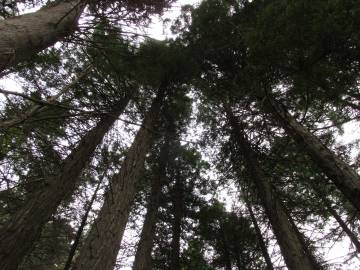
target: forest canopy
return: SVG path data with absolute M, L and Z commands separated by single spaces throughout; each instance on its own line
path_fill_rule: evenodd
M 350 0 L 204 0 L 196 4 L 183 6 L 174 0 L 3 0 L 0 4 L 0 270 L 7 270 L 245 270 L 315 270 L 360 269 L 360 162 L 358 129 L 360 125 L 360 1 Z M 171 31 L 171 38 L 156 39 L 144 33 L 158 17 Z M 176 9 L 180 15 L 171 20 L 166 17 Z

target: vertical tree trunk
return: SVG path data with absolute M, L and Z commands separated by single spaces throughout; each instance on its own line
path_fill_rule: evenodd
M 14 17 L 0 21 L 0 72 L 12 66 L 21 61 L 29 59 L 35 54 L 54 44 L 58 41 L 74 32 L 77 26 L 77 21 L 85 6 L 85 1 L 81 0 L 65 0 L 63 1 L 57 1 L 46 6 L 36 12 Z
M 320 167 L 327 176 L 354 206 L 360 212 L 360 177 L 351 167 L 339 158 L 330 150 L 317 138 L 293 118 L 281 104 L 277 104 L 277 102 L 269 97 L 266 104 L 267 104 L 266 108 L 282 126 L 289 135 L 292 136 L 299 146 L 306 151 L 318 167 Z
M 181 226 L 183 215 L 183 199 L 184 193 L 182 180 L 179 172 L 177 168 L 174 190 L 173 191 L 173 211 L 174 217 L 172 227 L 171 255 L 170 262 L 170 270 L 180 270 L 180 248 L 181 230 Z
M 226 232 L 224 228 L 223 224 L 220 220 L 221 225 L 219 226 L 221 226 L 220 230 L 221 234 L 221 239 L 223 246 L 224 257 L 225 263 L 225 269 L 228 270 L 232 270 L 232 264 L 230 250 L 229 250 Z
M 96 148 L 121 113 L 125 108 L 130 98 L 126 98 L 113 113 L 104 115 L 96 126 L 85 135 L 81 140 L 79 144 L 61 164 L 61 174 L 47 179 L 45 188 L 33 193 L 24 207 L 14 214 L 12 218 L 0 231 L 0 270 L 11 270 L 16 269 L 21 262 L 23 258 L 31 249 L 34 243 L 41 234 L 42 229 L 51 216 L 56 210 L 60 203 L 70 197 L 73 193 L 79 181 L 79 176 L 89 160 L 90 160 Z
M 258 225 L 257 221 L 251 206 L 246 199 L 245 203 L 250 215 L 250 217 L 254 226 L 256 235 L 257 235 L 258 242 L 267 266 L 266 269 L 267 270 L 274 270 L 274 268 L 269 254 L 264 240 L 259 226 Z
M 260 167 L 256 157 L 256 153 L 252 150 L 250 142 L 247 139 L 241 126 L 229 107 L 225 106 L 226 114 L 233 131 L 233 138 L 239 148 L 241 148 L 241 153 L 245 160 L 246 167 L 256 187 L 259 198 L 269 219 L 283 255 L 287 266 L 291 270 L 314 270 L 318 269 L 313 266 L 311 258 L 308 257 L 302 244 L 288 219 L 288 218 L 279 200 L 276 196 L 272 189 L 271 184 L 264 174 Z
M 116 263 L 116 259 L 128 218 L 131 206 L 135 197 L 136 189 L 136 182 L 141 175 L 143 168 L 146 155 L 152 144 L 153 140 L 153 132 L 158 122 L 160 114 L 160 108 L 162 104 L 164 95 L 164 91 L 160 91 L 160 93 L 154 101 L 144 120 L 143 124 L 139 130 L 129 150 L 118 174 L 114 175 L 110 182 L 110 187 L 105 194 L 105 200 L 97 218 L 91 228 L 72 269 L 75 270 L 112 270 Z
M 83 231 L 86 225 L 87 219 L 90 212 L 92 208 L 94 202 L 97 196 L 97 194 L 102 182 L 102 178 L 97 185 L 92 197 L 88 203 L 86 207 L 85 213 L 83 217 L 82 218 L 80 225 L 76 233 L 75 238 L 70 250 L 69 255 L 65 264 L 64 269 L 65 270 L 69 270 L 71 266 L 73 258 L 75 254 L 77 248 L 80 242 Z
M 142 230 L 136 252 L 133 266 L 132 270 L 151 270 L 151 259 L 152 261 L 151 255 L 155 234 L 155 230 L 157 219 L 158 211 L 160 204 L 161 193 L 161 189 L 165 182 L 166 178 L 166 166 L 168 154 L 168 145 L 166 141 L 160 151 L 160 158 L 158 166 L 157 171 L 153 177 L 149 201 L 145 218 Z

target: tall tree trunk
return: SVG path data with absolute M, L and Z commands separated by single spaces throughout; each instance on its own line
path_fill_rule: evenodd
M 85 6 L 85 1 L 81 0 L 66 0 L 62 1 L 57 1 L 42 8 L 36 12 L 14 17 L 0 21 L 0 72 L 12 66 L 21 61 L 29 59 L 35 54 L 54 44 L 75 31 L 78 19 L 82 12 Z
M 90 212 L 92 208 L 94 202 L 97 196 L 97 194 L 102 182 L 102 178 L 97 185 L 95 190 L 90 200 L 87 204 L 84 216 L 83 216 L 79 227 L 76 233 L 74 241 L 72 245 L 66 262 L 64 268 L 64 270 L 69 270 L 71 266 L 76 250 L 80 242 L 83 231 L 86 225 L 87 219 Z
M 136 251 L 134 263 L 132 269 L 135 270 L 152 270 L 151 263 L 152 259 L 151 255 L 155 234 L 155 230 L 157 219 L 157 217 L 161 194 L 161 185 L 159 182 L 159 176 L 157 176 L 156 179 L 153 179 L 153 184 L 151 189 L 150 200 L 147 208 L 147 212 L 145 218 L 139 242 Z
M 225 269 L 228 270 L 232 270 L 232 265 L 230 251 L 228 245 L 227 237 L 226 232 L 226 231 L 222 222 L 220 221 L 221 225 L 220 223 L 221 229 L 220 227 L 221 236 L 221 240 L 223 247 L 224 256 L 225 264 Z
M 181 230 L 181 226 L 183 215 L 183 198 L 184 194 L 182 179 L 180 173 L 178 169 L 177 170 L 174 189 L 173 192 L 173 213 L 174 217 L 172 227 L 171 255 L 170 262 L 170 270 L 180 270 L 180 248 Z
M 151 255 L 155 233 L 158 211 L 160 204 L 161 194 L 161 190 L 166 180 L 166 166 L 168 154 L 168 144 L 169 143 L 165 142 L 160 152 L 160 158 L 156 174 L 152 177 L 152 183 L 149 201 L 147 208 L 147 212 L 145 218 L 142 230 L 136 252 L 133 266 L 132 270 L 152 270 L 151 263 L 152 259 Z
M 293 228 L 299 240 L 304 248 L 304 252 L 305 252 L 307 257 L 311 259 L 311 263 L 312 263 L 315 269 L 323 269 L 319 263 L 311 250 L 309 243 L 307 243 L 305 236 L 302 234 L 296 225 L 286 206 L 283 205 L 283 208 L 287 216 L 289 221 Z
M 327 176 L 354 206 L 360 212 L 360 177 L 351 167 L 339 158 L 330 150 L 315 136 L 293 118 L 282 105 L 278 103 L 270 97 L 268 97 L 265 107 L 282 126 L 289 135 L 292 136 L 299 146 L 306 151 L 318 167 L 320 167 Z
M 313 187 L 317 194 L 323 202 L 325 206 L 328 211 L 334 218 L 338 223 L 343 230 L 347 235 L 354 246 L 357 252 L 360 253 L 360 243 L 357 237 L 351 230 L 347 225 L 346 223 L 336 211 L 332 206 L 331 202 L 330 201 L 322 191 L 318 188 L 314 186 Z
M 144 120 L 143 124 L 139 130 L 129 150 L 118 174 L 114 175 L 110 182 L 110 187 L 105 194 L 105 200 L 98 216 L 91 228 L 72 269 L 75 270 L 112 270 L 116 263 L 116 258 L 119 250 L 131 207 L 136 193 L 136 182 L 140 177 L 143 171 L 144 162 L 147 153 L 151 147 L 153 140 L 153 132 L 158 122 L 160 114 L 160 110 L 165 92 L 161 90 L 157 97 L 154 101 Z
M 127 105 L 129 98 L 125 98 L 112 114 L 107 114 L 103 116 L 97 125 L 82 138 L 79 144 L 61 164 L 61 174 L 46 179 L 46 186 L 37 192 L 34 192 L 24 207 L 14 214 L 12 218 L 0 231 L 0 269 L 5 270 L 11 270 L 16 269 L 21 262 L 24 256 L 32 249 L 33 243 L 37 240 L 41 233 L 42 229 L 51 216 L 56 210 L 60 203 L 68 198 L 72 195 L 78 184 L 80 174 L 92 156 L 96 148 L 102 140 L 104 136 Z
M 267 266 L 266 269 L 267 270 L 274 270 L 274 268 L 264 240 L 259 226 L 251 206 L 246 199 L 245 203 L 250 215 L 250 217 L 254 226 L 256 235 L 257 235 L 258 242 Z
M 291 270 L 313 270 L 318 269 L 313 266 L 312 259 L 308 257 L 302 244 L 293 228 L 292 224 L 290 223 L 281 203 L 274 192 L 269 181 L 261 169 L 256 157 L 256 153 L 252 150 L 250 142 L 248 141 L 240 124 L 229 107 L 225 106 L 226 114 L 233 131 L 233 138 L 238 147 L 241 148 L 241 154 L 243 155 L 247 169 L 254 182 L 260 200 L 265 210 L 266 214 L 269 219 L 283 255 L 287 266 Z

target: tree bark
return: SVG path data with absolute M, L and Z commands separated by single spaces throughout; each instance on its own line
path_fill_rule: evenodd
M 166 169 L 165 160 L 160 160 L 161 164 L 159 164 L 158 172 L 157 173 L 152 180 L 152 184 L 149 201 L 145 218 L 142 230 L 136 252 L 133 266 L 133 270 L 152 270 L 151 263 L 152 259 L 151 255 L 155 233 L 158 211 L 160 204 L 161 190 L 166 178 Z M 164 149 L 163 151 L 168 151 Z M 159 154 L 162 156 L 162 153 Z
M 331 179 L 336 186 L 360 213 L 360 177 L 351 167 L 339 158 L 330 150 L 315 136 L 293 118 L 282 105 L 277 103 L 276 101 L 269 97 L 268 96 L 265 108 L 281 125 L 285 130 L 297 143 L 301 149 L 304 149 L 312 159 L 318 167 L 320 167 L 328 178 Z
M 180 176 L 180 172 L 177 170 L 174 189 L 173 192 L 173 211 L 174 217 L 172 227 L 171 255 L 170 262 L 170 270 L 180 270 L 180 248 L 181 230 L 181 226 L 183 215 L 183 199 L 184 193 L 182 180 Z
M 19 210 L 5 226 L 0 231 L 0 269 L 5 270 L 11 270 L 16 269 L 21 262 L 24 256 L 31 250 L 34 243 L 40 235 L 43 227 L 60 204 L 64 200 L 68 198 L 72 195 L 78 184 L 80 174 L 92 156 L 96 148 L 121 113 L 125 108 L 130 98 L 124 98 L 123 102 L 116 109 L 113 113 L 104 115 L 96 126 L 85 135 L 81 140 L 79 144 L 61 164 L 61 174 L 47 178 L 45 188 L 33 193 L 23 208 Z
M 266 269 L 267 270 L 274 270 L 274 268 L 269 254 L 264 240 L 259 226 L 258 225 L 257 221 L 251 206 L 246 199 L 245 203 L 250 215 L 250 217 L 254 226 L 256 235 L 257 235 L 258 242 L 267 266 Z
M 305 252 L 308 258 L 310 258 L 311 262 L 313 265 L 315 269 L 323 269 L 321 265 L 318 262 L 316 258 L 310 248 L 310 246 L 307 242 L 305 237 L 300 231 L 296 225 L 293 219 L 288 210 L 284 205 L 283 208 L 287 216 L 289 221 L 293 228 L 299 240 L 304 248 L 304 252 Z
M 122 165 L 119 173 L 114 175 L 110 181 L 110 187 L 105 194 L 105 200 L 98 216 L 91 228 L 72 269 L 75 270 L 112 270 L 116 263 L 116 259 L 121 243 L 122 239 L 136 191 L 136 182 L 140 177 L 142 173 L 146 155 L 152 144 L 153 140 L 153 132 L 159 120 L 160 111 L 165 91 L 161 91 L 154 101 L 144 120 L 143 124 L 137 134 L 130 148 Z
M 84 216 L 83 216 L 79 227 L 76 233 L 74 241 L 72 245 L 66 262 L 64 268 L 64 270 L 69 270 L 71 267 L 72 262 L 77 248 L 80 242 L 83 231 L 86 225 L 87 219 L 97 195 L 99 189 L 102 181 L 99 181 L 93 194 L 90 200 L 87 204 Z
M 151 253 L 153 245 L 153 241 L 155 236 L 155 228 L 159 206 L 160 206 L 161 192 L 162 187 L 166 181 L 166 172 L 167 162 L 169 150 L 169 139 L 167 135 L 164 143 L 161 148 L 160 153 L 159 162 L 156 173 L 153 178 L 152 181 L 151 191 L 147 211 L 144 222 L 143 227 L 137 249 L 133 266 L 132 270 L 151 270 Z
M 46 6 L 35 12 L 19 16 L 14 17 L 0 21 L 0 72 L 7 68 L 14 66 L 21 61 L 29 59 L 37 53 L 54 44 L 75 31 L 77 27 L 77 21 L 85 6 L 85 1 L 81 0 L 66 0 L 62 1 L 57 1 Z
M 245 160 L 245 165 L 256 187 L 257 193 L 271 224 L 287 266 L 291 270 L 316 270 L 312 263 L 312 259 L 308 257 L 304 247 L 298 238 L 283 208 L 281 203 L 274 193 L 270 182 L 266 177 L 257 160 L 256 153 L 252 150 L 250 142 L 248 141 L 240 124 L 229 107 L 225 105 L 225 111 L 233 133 L 233 138 L 238 147 L 241 148 L 241 153 Z

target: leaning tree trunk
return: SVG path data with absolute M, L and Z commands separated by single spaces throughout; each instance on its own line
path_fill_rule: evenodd
M 325 206 L 328 211 L 338 223 L 342 229 L 347 235 L 354 246 L 357 252 L 360 253 L 360 244 L 359 240 L 355 234 L 351 230 L 347 225 L 346 223 L 336 211 L 333 207 L 331 202 L 330 201 L 322 191 L 317 187 L 313 186 L 314 189 L 317 194 L 323 202 Z
M 296 225 L 296 224 L 285 205 L 283 205 L 284 212 L 285 212 L 291 225 L 292 225 L 295 232 L 299 240 L 302 244 L 304 248 L 304 252 L 305 252 L 307 257 L 311 259 L 311 263 L 312 263 L 315 269 L 323 269 L 321 265 L 318 262 L 316 258 L 311 250 L 311 247 L 304 235 L 302 234 Z
M 0 72 L 7 68 L 11 67 L 21 61 L 29 59 L 37 53 L 56 43 L 56 42 L 73 33 L 77 27 L 78 19 L 84 9 L 86 1 L 80 0 L 68 0 L 60 1 L 58 0 L 40 9 L 39 11 L 19 16 L 13 17 L 0 21 Z
M 76 148 L 71 153 L 61 164 L 61 174 L 49 178 L 45 180 L 47 185 L 36 193 L 35 191 L 25 204 L 0 231 L 0 270 L 11 270 L 16 269 L 24 257 L 32 248 L 34 243 L 39 237 L 44 226 L 51 216 L 63 200 L 65 200 L 71 196 L 76 188 L 79 181 L 79 177 L 82 171 L 92 156 L 96 148 L 102 140 L 104 136 L 127 105 L 129 98 L 126 98 L 113 113 L 104 115 L 96 126 L 83 137 Z
M 287 217 L 286 213 L 283 208 L 281 203 L 274 192 L 269 181 L 262 170 L 257 160 L 256 153 L 252 150 L 250 142 L 248 141 L 240 124 L 229 107 L 225 106 L 226 114 L 233 133 L 233 139 L 238 147 L 240 148 L 245 161 L 245 165 L 256 187 L 257 193 L 271 224 L 287 266 L 291 270 L 317 270 L 312 263 L 312 259 L 307 256 L 305 247 L 302 244 Z
M 354 206 L 360 212 L 360 177 L 351 167 L 339 158 L 330 150 L 315 136 L 293 118 L 282 105 L 277 103 L 276 101 L 269 97 L 268 96 L 265 109 L 273 115 L 274 119 L 280 123 L 285 130 L 297 143 L 300 147 L 306 151 L 318 167 L 320 167 L 327 176 Z
M 99 184 L 98 183 L 92 196 L 89 202 L 87 203 L 86 207 L 85 212 L 81 220 L 80 226 L 78 228 L 75 236 L 74 241 L 71 246 L 70 251 L 68 256 L 64 267 L 63 270 L 69 270 L 71 267 L 72 262 L 81 239 L 84 230 L 87 223 L 87 220 L 91 210 L 95 201 L 102 182 L 100 178 Z
M 116 263 L 116 258 L 119 250 L 131 207 L 135 197 L 136 191 L 136 182 L 140 177 L 142 173 L 145 159 L 147 153 L 151 147 L 153 140 L 153 132 L 158 122 L 160 115 L 160 109 L 163 101 L 164 91 L 160 91 L 157 97 L 154 101 L 144 120 L 143 124 L 137 134 L 129 150 L 118 174 L 114 175 L 110 181 L 109 188 L 105 195 L 105 200 L 97 218 L 91 228 L 72 269 L 75 270 L 112 270 Z
M 152 183 L 149 201 L 142 230 L 136 252 L 135 257 L 134 263 L 132 269 L 135 270 L 150 270 L 152 269 L 151 265 L 152 261 L 151 253 L 152 251 L 156 225 L 161 196 L 161 190 L 166 181 L 166 168 L 168 153 L 168 143 L 166 140 L 160 151 L 160 158 L 159 163 L 157 167 L 156 172 L 152 179 Z
M 184 193 L 182 180 L 180 176 L 180 171 L 177 169 L 176 175 L 175 184 L 173 192 L 173 213 L 174 217 L 172 227 L 171 253 L 170 262 L 170 268 L 173 270 L 180 270 L 180 248 L 181 230 L 181 226 L 183 215 L 183 199 Z
M 256 235 L 257 235 L 258 242 L 264 258 L 267 266 L 266 269 L 267 270 L 274 270 L 274 268 L 269 254 L 264 240 L 259 226 L 251 206 L 247 200 L 247 198 L 245 202 L 245 203 L 250 215 L 250 217 L 254 226 Z

